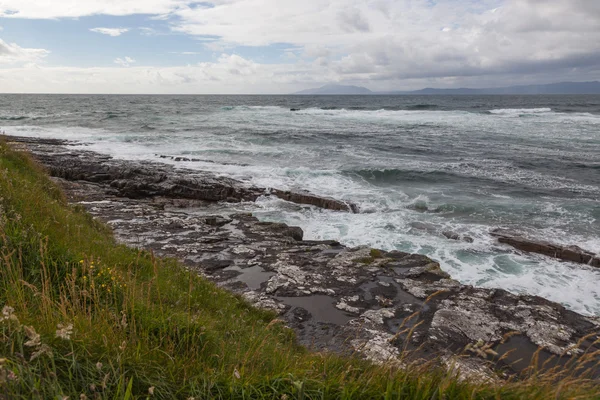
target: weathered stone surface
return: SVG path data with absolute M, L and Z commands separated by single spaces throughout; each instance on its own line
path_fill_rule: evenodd
M 589 354 L 597 349 L 599 321 L 567 310 L 561 305 L 533 296 L 515 295 L 499 289 L 483 289 L 459 284 L 443 271 L 438 263 L 422 255 L 399 252 L 373 251 L 366 247 L 348 248 L 335 241 L 303 241 L 301 229 L 275 223 L 265 223 L 248 214 L 204 215 L 200 212 L 207 204 L 202 200 L 158 196 L 131 198 L 113 186 L 110 179 L 98 178 L 94 181 L 57 179 L 71 201 L 80 203 L 93 215 L 111 226 L 117 239 L 131 246 L 151 250 L 159 255 L 178 258 L 188 267 L 223 287 L 240 294 L 254 305 L 276 311 L 289 327 L 294 329 L 300 342 L 316 349 L 360 354 L 376 362 L 402 363 L 414 359 L 438 359 L 442 364 L 459 368 L 461 373 L 483 379 L 498 379 L 497 367 L 507 376 L 525 369 L 540 346 L 537 356 L 549 366 L 557 365 L 591 347 Z M 37 144 L 33 154 L 49 166 L 80 165 L 69 161 L 76 157 L 82 164 L 100 162 L 97 155 L 66 150 L 58 143 Z M 107 164 L 116 166 L 120 161 L 106 159 Z M 552 356 L 563 356 L 562 361 L 551 361 Z
M 308 192 L 288 191 L 284 191 L 272 188 L 271 193 L 284 200 L 300 204 L 313 205 L 322 208 L 357 213 L 359 212 L 358 207 L 354 204 L 345 202 L 331 198 L 316 196 Z
M 456 232 L 452 231 L 444 231 L 443 230 L 442 235 L 449 239 L 454 240 L 460 241 L 464 241 L 469 243 L 473 243 L 473 241 L 474 241 L 472 237 L 466 235 L 462 235 Z
M 45 165 L 52 176 L 71 181 L 82 181 L 106 184 L 113 188 L 115 194 L 133 199 L 155 197 L 164 197 L 180 199 L 202 200 L 211 202 L 224 201 L 228 202 L 255 201 L 258 197 L 274 195 L 286 201 L 339 211 L 358 212 L 358 207 L 354 204 L 312 194 L 308 192 L 297 192 L 253 187 L 240 181 L 223 177 L 207 172 L 193 170 L 177 169 L 169 165 L 146 162 L 115 160 L 110 157 L 87 151 L 71 151 L 64 146 L 70 142 L 47 139 L 37 139 L 8 136 L 9 141 L 23 144 L 34 153 L 40 162 Z
M 562 260 L 585 264 L 596 267 L 600 267 L 600 256 L 596 254 L 587 251 L 577 246 L 566 246 L 552 243 L 545 241 L 534 240 L 519 235 L 513 232 L 498 229 L 491 232 L 492 236 L 497 237 L 499 242 L 510 245 L 522 251 L 531 252 L 541 254 Z

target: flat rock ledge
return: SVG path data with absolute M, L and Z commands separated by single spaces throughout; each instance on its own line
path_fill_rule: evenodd
M 497 238 L 500 243 L 507 244 L 519 250 L 523 251 L 536 253 L 566 261 L 584 264 L 600 268 L 600 256 L 594 253 L 589 252 L 575 245 L 568 246 L 527 238 L 517 233 L 511 231 L 500 229 L 491 231 L 491 235 Z
M 424 256 L 396 251 L 388 252 L 363 247 L 349 248 L 334 241 L 304 241 L 301 229 L 283 224 L 263 222 L 248 214 L 214 214 L 214 202 L 225 201 L 232 196 L 241 199 L 252 199 L 258 195 L 255 188 L 243 188 L 238 182 L 197 172 L 192 179 L 187 171 L 151 164 L 139 166 L 148 180 L 141 188 L 131 162 L 115 160 L 95 153 L 70 149 L 65 142 L 21 139 L 19 144 L 26 147 L 50 172 L 64 189 L 70 201 L 82 204 L 93 215 L 111 226 L 118 240 L 129 245 L 181 260 L 186 266 L 259 307 L 274 310 L 296 334 L 301 343 L 314 349 L 358 354 L 375 362 L 403 364 L 410 360 L 436 360 L 465 376 L 481 380 L 495 380 L 520 374 L 527 369 L 533 356 L 537 353 L 538 365 L 566 367 L 571 357 L 596 351 L 599 326 L 597 320 L 577 314 L 556 303 L 535 296 L 515 295 L 499 289 L 482 289 L 460 284 L 441 269 L 438 263 Z
M 34 153 L 40 162 L 47 167 L 52 176 L 71 181 L 81 180 L 110 186 L 112 194 L 132 198 L 148 198 L 161 196 L 179 199 L 202 200 L 211 202 L 224 201 L 231 202 L 254 201 L 260 197 L 274 195 L 284 200 L 300 204 L 311 205 L 325 209 L 358 213 L 359 209 L 356 204 L 318 195 L 305 191 L 294 191 L 255 187 L 234 179 L 223 177 L 209 172 L 185 169 L 159 163 L 116 160 L 109 156 L 87 151 L 72 151 L 67 146 L 75 143 L 62 140 L 6 136 L 6 140 L 25 147 Z

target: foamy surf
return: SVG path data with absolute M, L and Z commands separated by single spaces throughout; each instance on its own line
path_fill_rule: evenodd
M 497 109 L 489 110 L 489 112 L 493 114 L 508 115 L 532 114 L 550 113 L 553 110 L 550 108 L 522 108 L 518 109 Z
M 600 181 L 597 168 L 600 163 L 599 114 L 584 107 L 573 112 L 559 112 L 555 97 L 552 106 L 537 98 L 500 100 L 492 105 L 489 98 L 421 98 L 373 96 L 362 99 L 340 98 L 336 104 L 324 104 L 322 99 L 274 97 L 252 98 L 179 98 L 171 104 L 168 97 L 150 114 L 143 107 L 143 98 L 135 106 L 123 97 L 102 103 L 63 100 L 40 112 L 43 118 L 5 121 L 3 127 L 9 134 L 75 140 L 81 142 L 76 148 L 96 151 L 119 158 L 169 163 L 177 167 L 210 171 L 263 187 L 303 189 L 359 204 L 360 215 L 325 211 L 264 197 L 255 203 L 229 205 L 229 211 L 252 211 L 261 219 L 284 222 L 302 227 L 307 239 L 335 239 L 352 246 L 361 245 L 426 254 L 439 261 L 443 269 L 463 283 L 542 296 L 582 313 L 600 315 L 600 272 L 587 266 L 561 262 L 547 257 L 523 253 L 498 243 L 488 232 L 498 226 L 561 244 L 576 245 L 593 252 L 600 252 Z M 4 110 L 2 116 L 23 116 L 22 110 Z M 468 240 L 450 240 L 444 233 L 451 232 Z M 175 161 L 181 156 L 195 161 Z

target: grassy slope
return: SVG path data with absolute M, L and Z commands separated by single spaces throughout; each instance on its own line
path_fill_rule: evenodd
M 565 380 L 559 385 L 549 384 L 546 378 L 535 376 L 525 381 L 496 386 L 460 382 L 450 374 L 424 366 L 400 370 L 391 366 L 379 367 L 360 360 L 308 352 L 295 344 L 293 333 L 276 320 L 273 314 L 255 309 L 209 282 L 185 270 L 174 261 L 155 259 L 150 253 L 133 250 L 117 244 L 106 227 L 95 221 L 80 207 L 67 205 L 62 193 L 26 155 L 12 151 L 0 142 L 0 308 L 4 307 L 0 323 L 0 398 L 99 398 L 104 399 L 159 398 L 320 399 L 324 398 L 439 399 L 469 398 L 496 399 L 593 397 L 594 388 L 584 381 Z

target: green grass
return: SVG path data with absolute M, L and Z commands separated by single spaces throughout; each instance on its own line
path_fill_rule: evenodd
M 550 377 L 534 374 L 526 379 L 502 384 L 480 384 L 461 381 L 453 374 L 428 365 L 394 366 L 377 366 L 356 358 L 345 358 L 330 354 L 308 352 L 296 344 L 294 334 L 270 313 L 253 308 L 240 299 L 181 267 L 176 261 L 155 258 L 151 253 L 129 249 L 115 242 L 109 229 L 91 218 L 81 207 L 68 205 L 62 193 L 27 155 L 13 151 L 4 143 L 0 143 L 0 309 L 0 399 L 146 399 L 232 398 L 239 399 L 538 399 L 596 398 L 597 387 L 582 378 Z

